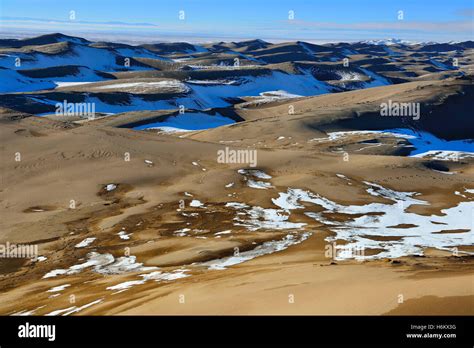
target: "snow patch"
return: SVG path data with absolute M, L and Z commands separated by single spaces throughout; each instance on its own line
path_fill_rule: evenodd
M 96 240 L 96 238 L 92 237 L 85 239 L 76 245 L 74 246 L 77 248 L 81 248 L 89 246 L 90 244 Z

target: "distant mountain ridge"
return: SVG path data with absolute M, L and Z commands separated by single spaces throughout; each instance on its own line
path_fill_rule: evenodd
M 19 47 L 33 45 L 41 45 L 57 43 L 65 41 L 76 43 L 89 44 L 95 42 L 104 42 L 102 41 L 91 41 L 80 37 L 67 35 L 60 33 L 52 33 L 30 38 L 20 39 L 0 39 L 0 47 Z M 146 44 L 132 45 L 128 44 L 128 46 L 143 46 L 147 45 L 162 46 L 174 46 L 178 45 L 189 46 L 200 45 L 207 46 L 205 45 L 223 46 L 229 48 L 239 48 L 244 47 L 250 50 L 256 50 L 266 48 L 273 45 L 278 45 L 259 39 L 251 39 L 242 41 L 236 41 L 194 44 L 189 43 L 185 41 L 181 42 L 161 42 Z M 383 45 L 387 46 L 396 45 L 404 45 L 408 46 L 417 45 L 455 45 L 472 48 L 473 41 L 469 40 L 465 41 L 452 41 L 446 42 L 424 41 L 415 41 L 393 38 L 375 39 L 363 40 L 352 42 L 370 45 Z M 298 43 L 304 43 L 308 45 L 323 46 L 331 45 L 341 43 L 340 41 L 330 42 L 324 44 L 318 45 L 309 42 L 299 41 L 295 41 Z M 114 43 L 118 45 L 121 43 Z

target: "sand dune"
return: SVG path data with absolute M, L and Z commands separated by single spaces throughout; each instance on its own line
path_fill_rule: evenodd
M 176 77 L 142 77 L 122 71 L 105 59 L 87 68 L 113 75 L 101 75 L 108 81 L 94 81 L 38 91 L 10 91 L 0 96 L 0 126 L 2 142 L 1 224 L 0 243 L 37 246 L 37 258 L 0 258 L 0 313 L 4 315 L 243 314 L 459 314 L 474 314 L 472 219 L 474 200 L 474 126 L 471 115 L 473 93 L 471 72 L 465 67 L 455 71 L 441 69 L 447 76 L 427 79 L 419 65 L 412 78 L 390 76 L 375 65 L 391 64 L 367 58 L 368 52 L 402 51 L 403 59 L 410 57 L 401 43 L 381 46 L 365 43 L 317 46 L 300 42 L 275 45 L 260 41 L 208 45 L 164 44 L 136 46 L 96 43 L 55 35 L 20 42 L 1 40 L 1 51 L 67 42 L 89 50 L 107 50 L 105 57 L 124 54 L 127 49 L 167 61 L 177 59 Z M 188 74 L 200 58 L 220 60 L 214 55 L 222 51 L 235 56 L 245 55 L 258 69 L 212 67 L 208 76 Z M 54 111 L 54 101 L 86 102 L 92 96 L 103 107 L 94 118 L 58 115 Z M 380 117 L 380 106 L 387 101 L 421 104 L 421 117 Z M 353 71 L 330 69 L 332 55 L 343 56 L 343 50 L 355 50 L 354 59 L 362 61 Z M 255 150 L 256 164 L 218 160 L 221 154 L 246 155 Z M 409 52 L 444 52 L 445 47 L 415 45 Z M 285 65 L 273 64 L 281 59 L 293 61 L 302 54 L 312 56 L 307 62 Z M 343 86 L 340 82 L 359 79 L 368 85 Z M 179 105 L 190 99 L 194 104 L 182 113 Z M 303 73 L 311 66 L 320 66 L 319 74 Z M 164 73 L 150 64 L 143 72 Z M 40 56 L 36 48 L 24 54 Z M 100 70 L 110 63 L 113 70 Z M 333 85 L 334 73 L 341 78 Z

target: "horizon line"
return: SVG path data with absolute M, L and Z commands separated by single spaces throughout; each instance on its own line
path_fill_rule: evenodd
M 406 39 L 398 37 L 370 38 L 366 39 L 353 39 L 349 40 L 333 39 L 302 39 L 298 38 L 270 39 L 250 36 L 244 37 L 213 36 L 197 35 L 189 41 L 190 35 L 162 34 L 163 38 L 150 40 L 155 35 L 132 37 L 118 33 L 114 34 L 103 35 L 95 33 L 90 34 L 86 33 L 70 33 L 67 31 L 57 32 L 51 31 L 35 34 L 28 32 L 22 32 L 6 33 L 0 30 L 0 39 L 6 40 L 10 39 L 19 40 L 33 39 L 38 37 L 57 34 L 67 36 L 85 39 L 92 42 L 107 42 L 128 44 L 133 43 L 137 45 L 149 43 L 175 43 L 179 42 L 193 44 L 203 44 L 225 42 L 225 43 L 236 42 L 241 42 L 257 40 L 261 40 L 273 44 L 277 44 L 289 42 L 304 42 L 316 44 L 359 43 L 357 42 L 384 41 L 394 40 L 403 41 L 413 44 L 426 44 L 430 43 L 443 44 L 468 42 L 474 40 L 454 40 L 444 41 L 426 40 L 428 41 Z M 122 35 L 123 39 L 117 37 Z

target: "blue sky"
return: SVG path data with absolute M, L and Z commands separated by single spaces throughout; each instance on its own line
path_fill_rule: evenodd
M 207 41 L 261 38 L 271 41 L 304 40 L 313 42 L 346 41 L 387 38 L 391 37 L 419 41 L 438 41 L 467 40 L 473 38 L 473 0 L 392 1 L 372 0 L 258 0 L 133 0 L 129 1 L 109 0 L 0 0 L 0 35 L 5 36 L 31 36 L 52 32 L 60 32 L 92 38 L 105 38 L 120 41 Z M 179 11 L 184 11 L 184 20 L 179 20 Z M 403 11 L 403 20 L 398 19 L 399 11 Z M 74 11 L 75 19 L 70 18 L 70 11 Z M 295 18 L 288 18 L 291 10 Z

